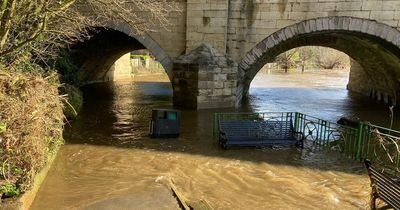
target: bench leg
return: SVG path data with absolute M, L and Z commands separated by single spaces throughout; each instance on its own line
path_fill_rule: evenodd
M 371 193 L 370 206 L 371 210 L 376 210 L 376 202 L 377 196 L 375 192 L 373 192 Z

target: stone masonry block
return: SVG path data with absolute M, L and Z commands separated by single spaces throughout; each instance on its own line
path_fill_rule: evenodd
M 215 74 L 214 77 L 214 81 L 226 81 L 227 79 L 227 74 Z

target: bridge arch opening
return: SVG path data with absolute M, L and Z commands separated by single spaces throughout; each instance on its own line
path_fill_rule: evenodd
M 110 81 L 110 76 L 109 72 L 114 63 L 123 56 L 133 51 L 142 50 L 147 50 L 162 66 L 171 81 L 172 75 L 172 60 L 156 41 L 153 40 L 150 35 L 144 33 L 140 34 L 135 33 L 130 27 L 125 24 L 110 22 L 101 27 L 98 27 L 91 31 L 90 38 L 87 40 L 75 44 L 70 47 L 70 56 L 77 67 L 78 67 L 77 78 L 80 84 L 85 84 L 93 82 Z
M 332 48 L 344 52 L 353 59 L 350 80 L 348 87 L 351 90 L 375 97 L 388 103 L 396 104 L 399 100 L 400 62 L 400 31 L 387 25 L 373 20 L 349 17 L 324 17 L 314 19 L 306 20 L 284 28 L 274 33 L 263 40 L 247 53 L 239 65 L 239 75 L 241 76 L 239 86 L 244 96 L 248 94 L 250 83 L 261 68 L 267 63 L 273 62 L 278 55 L 294 48 L 305 46 L 319 46 Z
M 69 57 L 77 68 L 76 72 L 72 72 L 77 76 L 76 81 L 70 82 L 74 85 L 78 86 L 82 94 L 83 103 L 79 113 L 79 118 L 73 121 L 75 123 L 89 126 L 78 126 L 68 127 L 67 129 L 77 129 L 82 135 L 78 138 L 67 136 L 68 142 L 76 143 L 89 142 L 93 144 L 106 145 L 111 145 L 115 144 L 114 140 L 122 141 L 125 137 L 147 132 L 147 126 L 136 126 L 144 121 L 142 116 L 150 116 L 152 107 L 163 107 L 167 108 L 172 107 L 172 86 L 171 82 L 172 74 L 172 60 L 156 41 L 149 35 L 145 33 L 138 34 L 134 33 L 128 25 L 115 23 L 112 22 L 103 26 L 94 28 L 90 33 L 90 38 L 78 43 L 71 45 L 69 49 Z M 167 75 L 168 79 L 163 74 L 161 80 L 159 74 L 156 76 L 153 71 L 147 70 L 146 74 L 141 75 L 144 79 L 137 75 L 132 79 L 127 82 L 108 83 L 113 80 L 112 71 L 115 71 L 116 61 L 120 61 L 122 56 L 126 62 L 120 63 L 123 65 L 130 65 L 133 71 L 139 69 L 133 64 L 136 59 L 144 54 L 149 58 L 148 52 L 162 67 L 158 73 L 163 69 Z M 88 135 L 93 135 L 84 131 L 92 129 L 101 134 L 95 137 Z M 104 136 L 113 136 L 111 138 L 104 138 Z M 99 136 L 103 136 L 102 138 L 96 138 Z

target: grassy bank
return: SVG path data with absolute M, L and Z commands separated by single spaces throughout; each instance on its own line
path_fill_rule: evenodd
M 56 153 L 59 147 L 63 143 L 62 136 L 64 118 L 63 109 L 63 103 L 58 91 L 59 83 L 57 75 L 53 74 L 49 75 L 45 75 L 37 73 L 23 73 L 4 69 L 0 69 L 0 178 L 0 192 L 1 198 L 15 197 L 30 189 L 35 177 L 47 163 L 51 155 Z

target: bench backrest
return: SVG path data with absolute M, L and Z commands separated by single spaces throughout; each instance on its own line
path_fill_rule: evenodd
M 260 130 L 260 126 L 258 122 L 248 121 L 225 121 L 220 123 L 220 130 L 224 132 L 227 136 L 244 137 L 257 137 L 259 134 Z
M 293 127 L 291 121 L 224 121 L 220 123 L 220 130 L 224 132 L 227 136 L 236 137 L 257 137 L 267 139 L 287 139 L 293 137 Z
M 395 181 L 391 178 L 378 170 L 372 166 L 370 161 L 366 160 L 365 163 L 366 168 L 368 169 L 368 173 L 371 181 L 371 185 L 375 193 L 383 200 L 394 208 L 396 209 L 400 209 L 400 183 L 399 183 Z
M 261 133 L 264 138 L 271 139 L 288 139 L 293 137 L 293 134 L 294 130 L 291 121 L 265 121 L 260 123 L 262 131 Z

